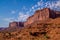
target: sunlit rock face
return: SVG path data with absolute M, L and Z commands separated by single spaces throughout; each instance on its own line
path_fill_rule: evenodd
M 43 8 L 45 9 L 35 11 L 35 14 L 28 18 L 26 22 L 24 23 L 24 27 L 25 26 L 32 23 L 36 21 L 46 20 L 50 18 L 54 18 L 53 19 L 60 16 L 60 12 L 58 11 L 54 11 L 48 8 Z
M 11 22 L 10 24 L 9 22 L 9 27 L 23 27 L 24 25 L 24 23 L 22 22 Z
M 11 22 L 9 25 L 9 27 L 14 27 L 18 26 L 17 22 Z

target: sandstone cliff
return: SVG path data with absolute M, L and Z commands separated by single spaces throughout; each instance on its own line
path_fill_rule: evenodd
M 45 8 L 41 10 L 37 10 L 34 15 L 33 15 L 27 19 L 27 20 L 24 24 L 25 26 L 30 24 L 36 21 L 47 20 L 50 18 L 54 19 L 55 18 L 60 17 L 60 12 L 59 11 L 55 11 L 48 8 Z

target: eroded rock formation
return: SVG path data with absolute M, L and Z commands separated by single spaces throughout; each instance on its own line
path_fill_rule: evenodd
M 24 24 L 25 26 L 30 24 L 36 21 L 46 20 L 50 18 L 54 18 L 52 19 L 59 17 L 60 17 L 60 12 L 59 11 L 55 11 L 48 8 L 45 8 L 41 10 L 37 10 L 34 15 L 33 15 L 27 19 L 27 20 Z
M 9 27 L 24 27 L 24 22 L 10 22 L 9 25 Z

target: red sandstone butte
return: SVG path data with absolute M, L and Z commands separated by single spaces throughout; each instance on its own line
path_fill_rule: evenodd
M 35 11 L 35 14 L 29 17 L 25 23 L 24 22 L 24 26 L 28 25 L 36 21 L 46 20 L 50 18 L 55 18 L 59 16 L 60 16 L 60 12 L 58 11 L 54 11 L 48 8 L 43 8 L 45 9 Z

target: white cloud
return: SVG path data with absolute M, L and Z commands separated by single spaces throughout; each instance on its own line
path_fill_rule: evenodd
M 40 8 L 37 8 L 37 10 L 40 10 Z
M 60 10 L 60 0 L 59 1 L 53 2 L 46 2 L 46 7 L 56 10 L 58 10 L 58 6 Z
M 32 6 L 32 9 L 34 9 L 34 6 Z
M 25 6 L 23 6 L 22 9 L 23 10 L 25 11 L 29 9 Z
M 9 22 L 12 22 L 16 19 L 12 18 L 4 18 L 2 19 L 4 23 L 2 24 L 0 24 L 1 27 L 8 27 L 9 26 Z
M 25 21 L 26 21 L 29 16 L 29 14 L 25 14 L 21 12 L 19 12 L 18 21 L 24 22 Z
M 2 21 L 9 22 L 18 21 L 22 22 L 26 21 L 29 16 L 30 16 L 29 13 L 25 14 L 23 12 L 19 12 L 19 14 L 17 18 L 11 17 L 2 19 L 4 20 Z
M 13 18 L 12 18 L 4 18 L 3 20 L 8 22 L 12 22 L 17 20 Z
M 32 9 L 33 12 L 36 11 L 37 8 L 37 10 L 42 9 L 46 7 L 49 8 L 56 10 L 60 10 L 60 0 L 54 1 L 49 1 L 45 2 L 42 0 L 41 0 L 37 2 L 38 3 L 33 6 L 32 7 L 33 11 Z M 45 1 L 46 1 L 47 0 L 45 0 Z
M 59 0 L 56 4 L 56 6 L 60 6 L 60 2 Z
M 38 6 L 40 6 L 42 4 L 39 2 L 37 2 Z

